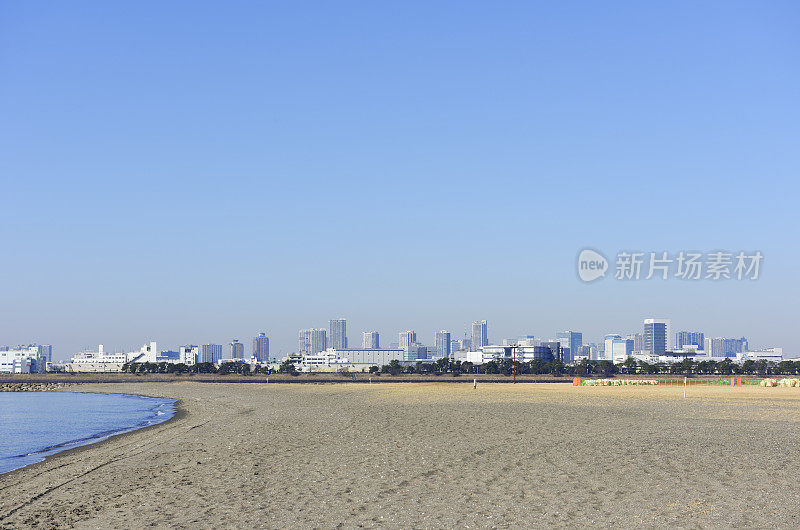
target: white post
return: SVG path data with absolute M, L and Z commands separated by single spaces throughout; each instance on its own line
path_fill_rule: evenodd
M 473 382 L 473 386 L 475 390 L 477 387 L 477 379 L 475 378 Z
M 683 397 L 686 398 L 686 393 L 687 379 L 688 378 L 684 377 L 684 393 Z

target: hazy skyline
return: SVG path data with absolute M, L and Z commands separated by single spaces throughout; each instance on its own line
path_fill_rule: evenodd
M 330 318 L 347 317 L 350 344 L 358 344 L 361 331 L 378 329 L 386 346 L 409 328 L 430 345 L 437 330 L 448 329 L 456 340 L 473 320 L 488 320 L 491 341 L 529 333 L 548 338 L 567 328 L 582 332 L 587 343 L 606 333 L 640 331 L 644 317 L 671 318 L 674 330 L 702 330 L 708 337 L 745 335 L 753 346 L 780 346 L 791 357 L 800 352 L 794 325 L 800 312 L 800 254 L 796 237 L 800 125 L 800 6 L 792 2 L 716 2 L 658 5 L 621 2 L 616 4 L 348 3 L 227 5 L 199 2 L 108 4 L 74 2 L 47 6 L 9 2 L 0 7 L 1 122 L 0 133 L 0 343 L 48 342 L 59 359 L 98 342 L 122 350 L 154 339 L 166 348 L 186 343 L 245 341 L 266 330 L 272 353 L 295 351 L 299 328 L 326 327 Z M 610 258 L 618 251 L 759 250 L 765 256 L 759 280 L 751 282 L 611 281 L 584 284 L 576 277 L 575 256 L 584 247 L 598 248 Z

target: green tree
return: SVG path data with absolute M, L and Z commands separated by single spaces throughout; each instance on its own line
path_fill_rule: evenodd
M 393 376 L 397 375 L 402 372 L 402 367 L 397 359 L 393 359 L 389 364 L 389 373 Z
M 282 362 L 278 369 L 278 373 L 287 373 L 292 375 L 296 375 L 298 373 L 293 362 L 289 360 Z M 225 363 L 220 367 L 222 370 L 222 366 L 228 365 L 234 363 Z
M 632 356 L 628 356 L 626 360 L 622 364 L 626 374 L 636 374 L 637 368 L 637 362 Z

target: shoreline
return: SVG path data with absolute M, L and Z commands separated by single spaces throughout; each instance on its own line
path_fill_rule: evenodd
M 57 389 L 45 388 L 38 390 L 28 390 L 19 392 L 55 392 L 85 394 L 99 394 L 133 396 L 152 399 L 172 399 L 172 406 L 174 411 L 170 417 L 162 421 L 150 424 L 125 428 L 106 435 L 99 434 L 86 439 L 66 442 L 62 445 L 66 448 L 58 450 L 54 447 L 46 448 L 26 456 L 41 453 L 49 453 L 41 456 L 41 460 L 4 472 L 0 472 L 0 481 L 12 475 L 35 467 L 44 465 L 61 457 L 69 456 L 81 451 L 86 450 L 110 441 L 116 439 L 170 423 L 174 420 L 185 415 L 185 411 L 180 405 L 180 400 L 175 398 L 165 398 L 130 392 L 105 392 L 72 390 L 65 387 L 61 387 Z M 154 414 L 153 418 L 158 417 Z

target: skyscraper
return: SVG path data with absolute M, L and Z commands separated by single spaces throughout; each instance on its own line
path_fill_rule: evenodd
M 442 330 L 435 333 L 435 347 L 437 356 L 442 357 L 449 357 L 451 353 L 451 344 L 450 346 L 451 338 L 450 340 L 451 335 L 449 331 Z
M 409 353 L 411 345 L 417 342 L 416 332 L 412 330 L 407 330 L 399 333 L 399 348 Z
M 486 319 L 481 321 L 474 321 L 472 324 L 472 349 L 477 352 L 480 347 L 488 345 L 487 330 L 487 323 Z
M 701 332 L 680 331 L 675 333 L 674 348 L 679 349 L 683 349 L 685 346 L 696 345 L 698 350 L 703 350 L 705 342 L 704 334 Z
M 219 344 L 207 344 L 199 346 L 198 363 L 215 363 L 222 358 L 223 350 L 223 346 Z
M 234 339 L 229 345 L 229 359 L 244 359 L 244 345 L 237 340 L 239 339 Z
M 582 338 L 582 333 L 571 331 L 558 332 L 556 337 L 562 345 L 566 345 L 569 349 L 569 357 L 562 360 L 565 362 L 572 362 L 577 355 L 580 355 L 581 347 L 583 345 Z
M 668 338 L 671 332 L 671 323 L 669 319 L 644 319 L 644 338 L 643 351 L 647 351 L 654 355 L 662 355 L 669 347 Z
M 299 353 L 302 355 L 311 355 L 327 350 L 327 330 L 323 329 L 311 328 L 313 329 L 299 330 Z
M 329 322 L 329 337 L 330 347 L 340 349 L 347 348 L 346 319 L 343 318 L 339 319 L 331 319 Z
M 253 338 L 252 356 L 256 358 L 258 362 L 265 363 L 269 362 L 269 339 L 264 333 L 260 333 L 258 336 Z
M 379 341 L 379 335 L 378 331 L 372 331 L 368 332 L 362 332 L 362 348 L 372 349 L 376 349 L 380 348 Z

